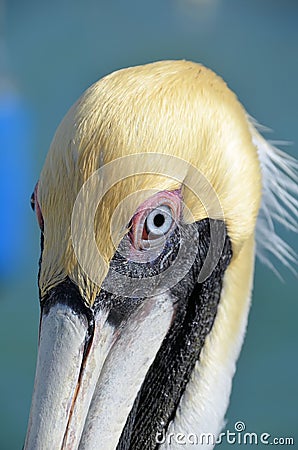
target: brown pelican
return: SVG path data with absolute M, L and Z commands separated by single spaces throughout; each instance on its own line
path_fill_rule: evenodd
M 37 368 L 25 449 L 179 449 L 181 436 L 196 437 L 201 448 L 211 448 L 223 425 L 237 359 L 244 337 L 251 296 L 256 248 L 264 260 L 268 249 L 288 265 L 294 259 L 293 251 L 274 232 L 273 218 L 294 228 L 296 209 L 295 161 L 268 143 L 259 132 L 257 126 L 222 79 L 204 66 L 189 61 L 162 61 L 112 73 L 91 86 L 70 110 L 57 130 L 32 199 L 41 231 L 41 252 L 39 278 L 41 313 Z M 199 443 L 205 432 L 214 439 Z

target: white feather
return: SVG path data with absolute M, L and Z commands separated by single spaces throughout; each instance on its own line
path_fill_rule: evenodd
M 248 116 L 253 142 L 257 149 L 261 167 L 262 175 L 262 202 L 257 222 L 256 237 L 256 247 L 257 255 L 261 261 L 267 265 L 278 275 L 278 271 L 270 258 L 270 254 L 276 258 L 284 265 L 288 267 L 295 272 L 293 268 L 297 262 L 297 256 L 295 252 L 278 234 L 275 228 L 275 224 L 280 224 L 297 233 L 298 225 L 298 201 L 297 197 L 298 189 L 298 161 L 275 146 L 279 144 L 285 145 L 288 142 L 278 141 L 268 141 L 259 133 L 271 130 L 259 124 L 252 118 Z

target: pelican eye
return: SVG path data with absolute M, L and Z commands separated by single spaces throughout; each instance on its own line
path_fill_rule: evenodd
M 129 224 L 129 232 L 128 237 L 132 245 L 129 257 L 132 260 L 132 254 L 140 261 L 144 249 L 146 253 L 150 253 L 151 257 L 156 256 L 156 252 L 163 249 L 166 242 L 169 236 L 178 225 L 181 213 L 181 194 L 179 189 L 172 191 L 162 191 L 157 193 L 143 202 L 137 209 Z M 144 257 L 148 259 L 149 255 Z
M 37 197 L 38 185 L 38 181 L 37 183 L 34 190 L 34 191 L 31 196 L 30 201 L 31 207 L 34 212 L 35 210 L 35 212 L 40 229 L 41 229 L 42 232 L 44 228 L 44 222 L 43 217 L 39 203 Z
M 150 212 L 147 217 L 144 225 L 145 229 L 143 235 L 143 239 L 154 239 L 163 236 L 168 233 L 172 226 L 173 222 L 172 211 L 170 207 L 166 205 L 161 205 L 155 209 Z
M 33 192 L 30 198 L 30 205 L 33 211 L 35 211 L 35 193 Z

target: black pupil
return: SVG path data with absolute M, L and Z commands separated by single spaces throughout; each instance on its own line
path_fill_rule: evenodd
M 165 220 L 165 219 L 164 215 L 160 214 L 156 214 L 156 215 L 153 220 L 154 224 L 156 227 L 160 227 L 164 224 Z

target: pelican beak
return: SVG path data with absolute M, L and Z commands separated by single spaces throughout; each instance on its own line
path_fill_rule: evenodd
M 102 293 L 100 303 L 92 309 L 84 303 L 75 284 L 68 279 L 55 288 L 42 303 L 37 367 L 25 449 L 55 449 L 98 448 L 98 443 L 108 439 L 109 447 L 103 448 L 115 448 L 129 413 L 146 374 L 169 328 L 173 314 L 172 301 L 165 294 L 140 301 L 136 299 L 119 312 L 117 305 L 113 305 L 108 293 Z M 148 347 L 145 353 L 143 349 L 145 341 Z

